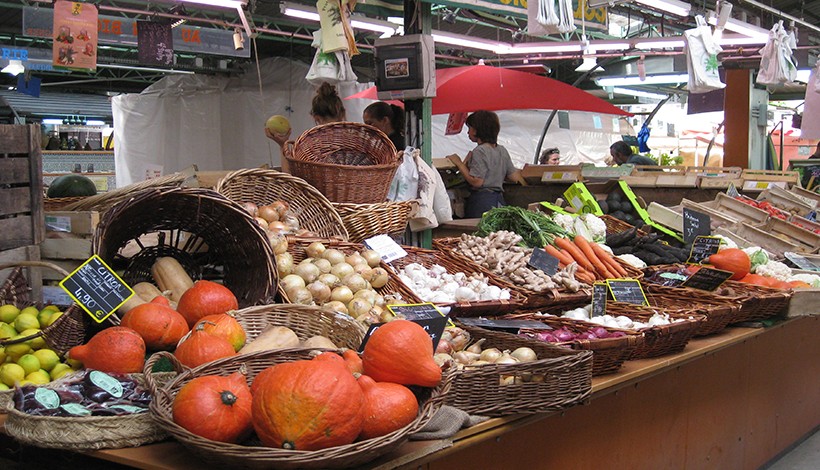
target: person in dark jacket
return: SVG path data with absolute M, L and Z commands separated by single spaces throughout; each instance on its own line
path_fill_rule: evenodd
M 632 149 L 625 141 L 618 141 L 610 146 L 610 153 L 615 163 L 619 165 L 627 163 L 638 165 L 651 165 L 658 166 L 657 162 L 651 158 L 639 155 L 633 153 Z
M 397 150 L 404 150 L 406 146 L 405 142 L 404 129 L 405 117 L 404 110 L 398 106 L 381 101 L 368 105 L 363 112 L 363 123 L 377 128 L 386 134 L 395 146 Z

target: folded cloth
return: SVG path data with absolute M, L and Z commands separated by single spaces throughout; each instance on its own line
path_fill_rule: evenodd
M 466 412 L 454 407 L 444 405 L 438 411 L 420 431 L 410 435 L 410 440 L 428 440 L 445 439 L 453 436 L 462 428 L 474 426 L 489 419 L 489 417 L 484 416 L 470 415 Z

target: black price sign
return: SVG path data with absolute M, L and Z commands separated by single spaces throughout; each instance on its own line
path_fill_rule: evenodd
M 423 303 L 421 304 L 413 304 L 391 305 L 387 307 L 390 312 L 397 316 L 411 321 L 415 320 L 436 319 L 442 317 L 447 317 L 433 303 Z M 455 326 L 454 322 L 448 321 L 449 326 Z
M 727 191 L 727 195 L 733 198 L 736 198 L 740 196 L 740 194 L 737 189 L 735 185 L 731 182 L 730 181 Z
M 614 301 L 623 302 L 641 305 L 649 305 L 641 286 L 640 281 L 633 279 L 609 279 L 606 282 L 610 292 Z
M 702 236 L 697 236 L 694 240 L 689 258 L 686 263 L 695 264 L 700 264 L 710 256 L 717 253 L 719 249 L 721 241 L 720 237 Z
M 459 318 L 459 322 L 465 325 L 478 327 L 493 330 L 497 330 L 517 334 L 521 328 L 534 330 L 553 329 L 552 327 L 536 320 L 515 320 L 489 319 L 478 317 L 480 318 Z
M 591 317 L 603 316 L 606 311 L 606 303 L 608 295 L 608 287 L 606 283 L 593 283 Z
M 719 287 L 730 278 L 732 277 L 734 273 L 727 271 L 710 268 L 702 267 L 694 274 L 687 279 L 682 285 L 684 287 L 688 287 L 708 291 L 713 291 Z
M 544 250 L 540 248 L 534 248 L 528 261 L 528 265 L 536 269 L 539 269 L 549 276 L 555 275 L 559 267 L 559 260 L 555 257 L 549 254 Z
M 683 231 L 684 243 L 692 243 L 697 236 L 706 236 L 711 235 L 711 219 L 709 215 L 685 208 L 683 210 Z
M 434 352 L 449 321 L 448 316 L 441 316 L 437 318 L 417 319 L 408 320 L 420 325 L 431 338 L 433 346 L 433 350 Z M 371 324 L 363 339 L 359 348 L 359 352 L 363 351 L 367 342 L 374 332 L 387 323 L 377 323 L 375 324 Z
M 68 293 L 98 324 L 102 322 L 135 293 L 98 255 L 94 255 L 58 284 Z

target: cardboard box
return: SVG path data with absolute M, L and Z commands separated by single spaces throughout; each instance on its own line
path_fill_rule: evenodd
M 93 237 L 96 228 L 100 221 L 100 216 L 98 211 L 45 211 L 44 216 L 47 238 L 85 238 L 89 239 Z

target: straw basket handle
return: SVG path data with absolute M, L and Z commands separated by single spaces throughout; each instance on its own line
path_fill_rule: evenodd
M 0 263 L 0 270 L 11 268 L 22 267 L 42 267 L 51 269 L 61 274 L 62 276 L 67 277 L 70 273 L 64 269 L 52 263 L 43 261 L 15 261 L 17 262 Z
M 183 365 L 172 353 L 165 351 L 160 351 L 152 355 L 146 360 L 143 371 L 147 385 L 152 396 L 154 396 L 159 392 L 163 393 L 166 397 L 170 398 L 167 391 L 159 389 L 152 372 L 153 368 L 158 361 L 163 358 L 167 359 L 177 374 L 179 374 L 190 369 Z
M 294 152 L 295 142 L 291 140 L 287 140 L 282 147 L 283 156 L 287 158 L 293 158 Z

